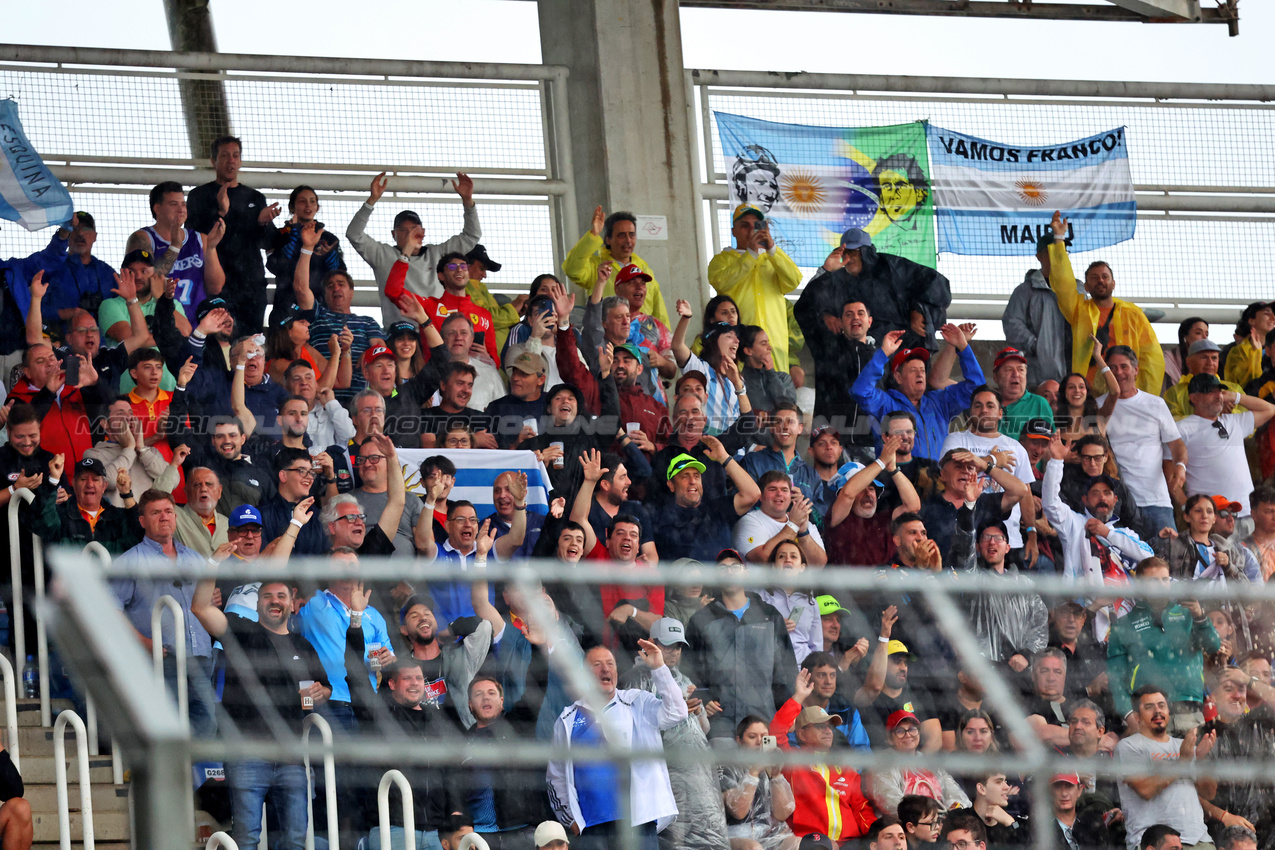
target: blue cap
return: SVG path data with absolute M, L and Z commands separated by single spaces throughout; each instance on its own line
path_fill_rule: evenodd
M 864 464 L 853 461 L 846 461 L 838 470 L 838 476 L 846 480 L 864 468 Z M 871 483 L 880 490 L 884 490 L 884 484 L 880 481 L 874 478 Z
M 263 525 L 261 514 L 256 507 L 245 504 L 233 510 L 229 518 L 229 523 L 230 527 L 235 528 L 250 524 Z
M 852 228 L 845 231 L 841 238 L 841 247 L 848 249 L 856 249 L 871 246 L 873 243 L 870 235 L 864 230 L 857 228 Z

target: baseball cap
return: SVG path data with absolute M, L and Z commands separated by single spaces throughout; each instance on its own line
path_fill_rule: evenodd
M 667 469 L 666 479 L 670 481 L 679 473 L 687 469 L 695 469 L 702 473 L 707 469 L 704 464 L 690 455 L 685 453 L 681 453 L 672 459 Z
M 1021 437 L 1032 439 L 1038 439 L 1051 440 L 1053 432 L 1053 423 L 1048 419 L 1039 417 L 1028 420 L 1021 433 Z
M 926 349 L 922 347 L 914 348 L 902 348 L 895 354 L 891 360 L 891 370 L 894 371 L 899 369 L 907 361 L 913 359 L 918 359 L 926 363 L 930 358 L 930 352 Z
M 374 346 L 365 351 L 361 359 L 361 366 L 366 367 L 373 363 L 377 359 L 383 357 L 388 357 L 392 359 L 396 356 L 386 346 Z
M 485 248 L 482 244 L 476 244 L 465 256 L 466 263 L 481 262 L 489 272 L 499 272 L 503 265 L 490 258 Z
M 809 443 L 812 445 L 823 436 L 828 435 L 835 436 L 840 443 L 841 435 L 837 428 L 830 425 L 814 427 L 810 433 Z
M 516 369 L 526 374 L 533 375 L 543 375 L 547 373 L 547 368 L 544 358 L 541 354 L 532 352 L 518 346 L 512 346 L 505 356 L 505 369 Z
M 79 225 L 88 229 L 96 232 L 95 218 L 90 213 L 83 211 L 77 211 L 73 214 L 78 217 Z
M 1190 346 L 1188 350 L 1188 356 L 1207 351 L 1221 352 L 1221 348 L 1217 343 L 1207 338 L 1203 338 L 1195 341 Z
M 121 264 L 121 269 L 125 268 L 135 262 L 141 262 L 153 267 L 155 263 L 154 256 L 149 250 L 143 249 L 134 249 L 126 254 Z
M 405 221 L 409 221 L 417 225 L 422 225 L 422 220 L 416 212 L 409 210 L 403 210 L 396 215 L 393 222 L 393 228 L 396 229 Z
M 392 341 L 400 337 L 407 336 L 414 336 L 418 334 L 418 328 L 415 322 L 410 320 L 401 320 L 393 323 L 387 328 L 386 339 Z
M 643 280 L 649 282 L 654 279 L 651 275 L 643 271 L 640 267 L 631 263 L 624 266 L 617 275 L 614 283 L 617 285 L 635 280 Z
M 745 560 L 741 553 L 736 549 L 732 548 L 724 548 L 717 553 L 715 560 L 715 562 L 719 563 L 727 557 L 732 557 L 744 563 Z
M 724 322 L 716 322 L 708 325 L 702 335 L 703 343 L 706 345 L 717 336 L 727 332 L 739 334 L 737 326 Z
M 887 656 L 898 654 L 905 654 L 911 657 L 916 657 L 910 651 L 907 646 L 897 639 L 891 639 L 887 645 Z
M 258 509 L 254 506 L 245 504 L 233 510 L 230 515 L 229 520 L 229 526 L 235 528 L 250 524 L 263 525 L 262 517 Z
M 1050 783 L 1051 785 L 1057 783 L 1066 783 L 1078 786 L 1081 784 L 1080 779 L 1078 774 L 1070 773 L 1068 774 L 1056 774 L 1051 778 Z
M 1071 599 L 1067 599 L 1060 602 L 1054 606 L 1054 611 L 1059 611 L 1069 609 L 1076 613 L 1086 613 L 1087 609 L 1083 605 L 1076 601 Z
M 418 605 L 424 606 L 432 612 L 435 608 L 435 601 L 431 595 L 418 593 L 411 596 L 404 604 L 400 611 L 400 623 L 405 623 L 406 614 L 414 607 Z
M 999 369 L 1004 363 L 1016 360 L 1025 364 L 1028 362 L 1025 356 L 1019 349 L 1013 347 L 1007 347 L 999 351 L 994 360 L 993 365 L 993 371 Z
M 631 355 L 640 364 L 645 364 L 642 350 L 636 345 L 632 343 L 625 343 L 615 347 L 615 352 L 624 351 Z
M 759 220 L 765 220 L 766 217 L 763 211 L 754 205 L 747 203 L 740 203 L 734 210 L 732 214 L 732 223 L 737 222 L 744 214 L 753 214 L 757 216 Z
M 701 370 L 687 370 L 679 377 L 675 384 L 675 396 L 679 394 L 682 387 L 687 380 L 697 380 L 707 388 L 709 383 L 707 377 Z
M 840 242 L 841 247 L 848 249 L 855 249 L 872 246 L 872 240 L 870 235 L 864 230 L 857 228 L 852 228 L 847 230 L 842 234 Z
M 196 321 L 200 321 L 209 314 L 212 310 L 220 308 L 224 309 L 228 309 L 228 302 L 223 298 L 219 296 L 206 298 L 197 305 L 196 312 Z
M 810 706 L 803 709 L 799 714 L 795 722 L 795 729 L 800 729 L 806 726 L 829 722 L 839 726 L 842 722 L 842 718 L 835 714 L 829 715 L 824 708 L 817 706 Z
M 666 646 L 678 644 L 689 646 L 684 636 L 684 628 L 682 623 L 676 619 L 663 616 L 652 624 L 649 635 L 651 640 Z
M 902 722 L 909 719 L 919 724 L 919 720 L 913 712 L 902 709 L 899 709 L 890 714 L 886 722 L 886 727 L 887 731 L 892 731 Z
M 837 850 L 837 846 L 829 836 L 821 833 L 810 833 L 802 837 L 798 850 Z
M 1188 385 L 1188 394 L 1205 393 L 1224 389 L 1224 386 L 1216 375 L 1202 373 L 1193 376 Z
M 830 595 L 823 595 L 816 598 L 820 616 L 831 614 L 846 610 L 841 606 L 834 596 Z
M 1241 510 L 1242 506 L 1239 502 L 1232 501 L 1221 495 L 1213 495 L 1211 498 L 1216 510 L 1228 510 L 1233 513 Z
M 847 480 L 852 476 L 856 474 L 864 468 L 864 464 L 854 461 L 848 461 L 838 468 L 837 476 L 843 480 Z M 870 482 L 879 490 L 884 490 L 884 484 L 875 478 Z
M 548 820 L 537 825 L 534 834 L 534 844 L 537 849 L 553 842 L 559 841 L 569 844 L 569 838 L 562 824 L 556 821 Z
M 1110 476 L 1106 474 L 1101 474 L 1090 477 L 1085 487 L 1085 494 L 1095 486 L 1101 484 L 1106 484 L 1114 493 L 1117 489 L 1117 485 L 1115 480 Z
M 299 319 L 306 318 L 305 314 L 300 309 L 297 305 L 291 305 L 284 310 L 278 323 L 278 327 L 286 328 Z
M 87 457 L 80 460 L 75 466 L 75 474 L 77 475 L 82 472 L 89 472 L 100 476 L 104 478 L 107 477 L 107 472 L 103 463 L 99 460 Z

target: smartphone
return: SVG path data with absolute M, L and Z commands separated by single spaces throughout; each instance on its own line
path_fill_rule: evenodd
M 715 694 L 711 689 L 705 688 L 698 688 L 695 692 L 694 696 L 702 701 L 702 703 L 706 705 L 715 700 Z
M 803 615 L 806 606 L 795 606 L 791 611 L 787 619 L 791 620 L 794 623 L 799 623 L 800 619 Z
M 74 386 L 79 385 L 81 361 L 79 357 L 75 355 L 70 355 L 65 362 L 65 384 L 69 386 Z
M 769 221 L 764 220 L 757 223 L 756 229 L 758 230 L 769 231 Z
M 776 736 L 766 735 L 762 737 L 761 750 L 764 752 L 769 751 L 773 751 L 777 749 L 777 740 Z

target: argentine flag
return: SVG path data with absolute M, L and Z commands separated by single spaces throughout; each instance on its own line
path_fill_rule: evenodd
M 1133 238 L 1136 224 L 1136 205 L 1130 170 L 1126 127 L 1122 127 L 1072 142 L 1031 147 L 1002 144 L 928 125 L 927 136 L 935 199 L 939 251 L 967 255 L 1031 255 L 1054 210 L 1061 210 L 1072 226 L 1072 251 L 1083 252 L 1108 246 Z
M 20 121 L 16 102 L 10 99 L 0 100 L 0 218 L 17 222 L 31 232 L 66 222 L 72 218 L 74 210 L 70 195 L 58 179 L 51 173 L 27 138 Z

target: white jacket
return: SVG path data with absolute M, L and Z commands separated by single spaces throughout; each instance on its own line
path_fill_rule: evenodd
M 611 745 L 636 750 L 663 750 L 661 731 L 675 727 L 689 717 L 686 702 L 667 665 L 652 671 L 652 677 L 659 697 L 640 689 L 618 689 L 606 708 L 606 721 L 603 725 Z M 666 763 L 661 758 L 631 762 L 630 791 L 632 823 L 636 826 L 656 820 L 658 829 L 663 829 L 676 818 L 678 811 L 672 790 Z M 551 761 L 546 772 L 550 802 L 557 819 L 565 825 L 575 824 L 582 830 L 585 826 L 575 790 L 573 761 Z M 554 724 L 554 746 L 569 746 L 577 714 L 586 704 L 578 700 L 565 709 Z
M 435 297 L 443 292 L 437 277 L 436 266 L 443 254 L 454 251 L 464 254 L 471 250 L 482 236 L 475 204 L 464 209 L 464 222 L 462 232 L 437 245 L 425 245 L 423 253 L 409 258 L 409 268 L 404 285 L 407 290 L 423 297 Z M 374 208 L 364 202 L 356 213 L 347 228 L 346 237 L 358 253 L 374 270 L 379 290 L 383 313 L 382 328 L 401 318 L 400 310 L 384 296 L 384 291 L 390 270 L 401 254 L 396 245 L 377 241 L 366 234 L 366 226 Z
M 310 412 L 307 431 L 313 445 L 323 450 L 332 445 L 345 447 L 350 439 L 354 437 L 356 430 L 349 414 L 337 399 L 333 399 L 325 405 L 316 405 Z

